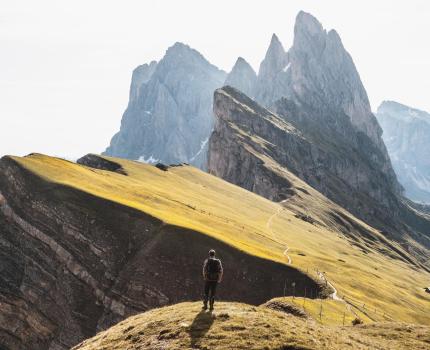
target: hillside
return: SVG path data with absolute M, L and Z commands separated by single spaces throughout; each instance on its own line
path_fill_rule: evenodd
M 427 349 L 430 341 L 430 327 L 420 326 L 399 323 L 390 323 L 386 324 L 376 323 L 371 325 L 334 327 L 321 326 L 311 319 L 298 317 L 264 307 L 258 307 L 237 303 L 219 303 L 215 313 L 202 312 L 200 303 L 182 303 L 134 316 L 107 330 L 73 348 L 73 350 L 143 349 L 209 349 L 213 350 L 256 349 L 278 350 L 283 349 L 299 350 L 312 349 L 380 349 Z
M 34 350 L 47 348 L 66 349 L 133 314 L 160 306 L 188 300 L 198 300 L 201 295 L 201 265 L 209 248 L 216 248 L 226 268 L 224 283 L 219 295 L 221 299 L 244 302 L 257 305 L 277 296 L 293 295 L 311 298 L 331 296 L 342 304 L 339 308 L 358 314 L 366 321 L 398 321 L 429 323 L 430 317 L 426 311 L 430 297 L 421 289 L 428 284 L 430 275 L 407 261 L 408 255 L 398 246 L 389 246 L 380 233 L 360 221 L 296 178 L 300 195 L 289 203 L 275 203 L 223 180 L 186 165 L 161 168 L 132 161 L 89 155 L 80 160 L 86 166 L 38 154 L 23 157 L 4 157 L 0 162 L 0 256 L 2 269 L 0 288 L 1 311 L 0 328 L 0 344 L 11 349 L 28 348 L 30 343 Z

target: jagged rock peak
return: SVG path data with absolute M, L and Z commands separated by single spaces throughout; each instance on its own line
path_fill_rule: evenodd
M 255 72 L 248 62 L 243 58 L 239 57 L 236 62 L 226 79 L 225 84 L 236 88 L 243 92 L 250 97 L 254 97 L 257 78 L 257 76 Z
M 270 44 L 263 61 L 261 62 L 258 75 L 258 79 L 256 89 L 256 100 L 266 107 L 270 107 L 273 102 L 285 96 L 288 91 L 288 84 L 286 74 L 289 69 L 289 56 L 276 35 L 273 33 Z
M 130 102 L 122 118 L 120 131 L 112 138 L 111 143 L 105 153 L 107 155 L 153 163 L 161 162 L 166 164 L 179 163 L 190 163 L 204 169 L 206 162 L 206 147 L 213 124 L 212 109 L 212 103 L 213 91 L 225 82 L 226 74 L 208 61 L 197 51 L 185 44 L 178 42 L 168 48 L 163 58 L 158 63 L 148 82 L 139 81 L 140 85 L 138 89 L 133 85 Z
M 268 49 L 268 53 L 273 52 L 284 52 L 284 50 L 283 46 L 278 37 L 274 32 L 272 35 L 270 44 Z M 266 56 L 267 58 L 267 53 Z
M 321 23 L 312 15 L 306 12 L 302 11 L 301 11 L 297 14 L 296 18 L 295 27 L 295 31 L 304 32 L 308 32 L 308 33 L 313 35 L 321 33 L 325 33 L 325 31 Z
M 232 70 L 232 72 L 235 70 L 242 69 L 246 69 L 253 72 L 255 74 L 256 74 L 252 67 L 251 66 L 244 58 L 239 56 L 237 59 L 235 64 Z
M 196 64 L 203 65 L 207 66 L 216 71 L 220 71 L 216 66 L 212 64 L 198 51 L 192 48 L 188 45 L 180 42 L 176 42 L 176 43 L 168 48 L 164 57 L 162 61 L 169 62 L 173 61 L 176 62 L 184 62 L 191 66 Z
M 309 102 L 318 109 L 325 105 L 335 109 L 341 108 L 345 114 L 349 116 L 352 123 L 357 129 L 369 136 L 372 140 L 382 151 L 386 152 L 381 137 L 381 130 L 375 118 L 372 114 L 368 97 L 352 58 L 344 47 L 340 38 L 336 31 L 331 30 L 327 33 L 318 20 L 308 13 L 300 12 L 296 17 L 294 43 L 289 52 L 289 59 L 291 63 L 292 77 L 290 94 L 297 96 L 300 100 Z
M 152 61 L 148 64 L 144 64 L 140 65 L 134 69 L 132 75 L 132 79 L 130 89 L 130 103 L 134 102 L 139 96 L 139 91 L 142 85 L 148 82 L 152 76 L 155 70 L 157 65 L 157 61 Z
M 270 44 L 266 53 L 265 57 L 260 66 L 259 73 L 259 77 L 265 77 L 274 75 L 284 68 L 288 61 L 288 57 L 282 44 L 276 34 L 273 34 L 271 40 Z

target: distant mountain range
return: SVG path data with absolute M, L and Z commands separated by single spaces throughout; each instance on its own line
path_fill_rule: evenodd
M 376 116 L 383 130 L 383 139 L 387 147 L 395 171 L 400 182 L 405 190 L 405 195 L 409 198 L 418 202 L 430 204 L 430 114 L 426 112 L 391 101 L 384 101 L 379 107 L 377 111 Z

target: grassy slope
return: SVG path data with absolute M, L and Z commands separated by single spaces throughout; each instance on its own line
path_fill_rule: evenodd
M 247 253 L 281 262 L 288 262 L 283 253 L 288 246 L 293 266 L 308 272 L 315 277 L 315 269 L 326 272 L 327 278 L 337 289 L 341 296 L 346 295 L 355 306 L 374 320 L 397 320 L 430 324 L 430 315 L 425 311 L 429 304 L 430 296 L 420 289 L 427 284 L 430 277 L 428 273 L 415 270 L 405 263 L 380 254 L 378 250 L 384 248 L 375 244 L 364 251 L 360 246 L 354 245 L 333 226 L 329 229 L 308 223 L 295 217 L 294 211 L 189 166 L 175 167 L 164 172 L 152 166 L 126 160 L 112 159 L 122 165 L 129 176 L 80 166 L 63 160 L 40 155 L 23 158 L 14 157 L 15 161 L 49 181 L 60 183 L 139 209 L 168 223 L 189 228 L 221 240 Z M 330 204 L 311 191 L 307 199 L 305 195 L 300 205 L 304 205 L 303 201 L 309 200 L 309 207 L 325 206 L 322 211 L 330 210 Z
M 380 324 L 376 323 L 369 326 L 353 326 L 338 327 L 317 325 L 312 319 L 304 319 L 263 307 L 255 307 L 238 303 L 218 303 L 214 313 L 202 312 L 200 303 L 183 303 L 155 310 L 128 318 L 117 325 L 76 346 L 73 350 L 144 349 L 211 349 L 215 350 L 250 349 L 300 349 L 416 349 L 427 349 L 430 338 L 430 327 L 408 325 L 399 323 Z

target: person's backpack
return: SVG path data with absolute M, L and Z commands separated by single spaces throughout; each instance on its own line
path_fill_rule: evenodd
M 212 281 L 216 281 L 219 279 L 221 270 L 221 265 L 219 260 L 217 259 L 213 259 L 209 258 L 207 261 L 206 266 L 206 274 L 207 280 Z

